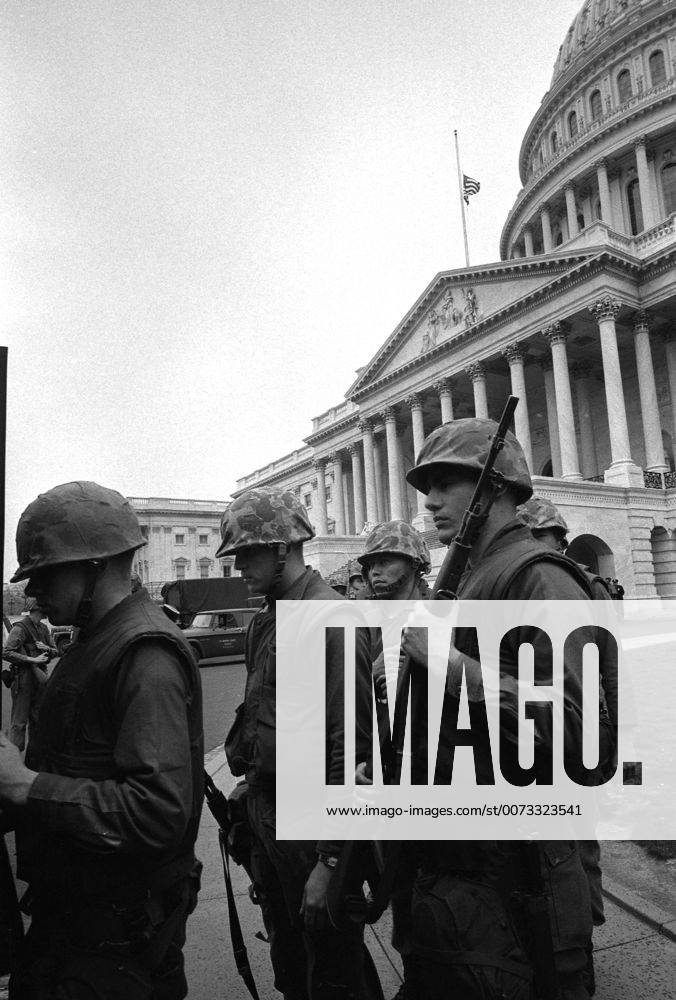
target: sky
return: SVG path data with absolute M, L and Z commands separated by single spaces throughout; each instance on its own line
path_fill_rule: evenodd
M 482 184 L 467 210 L 471 264 L 496 261 L 502 224 L 519 190 L 518 155 L 521 139 L 550 82 L 554 60 L 581 0 L 130 0 L 8 0 L 0 6 L 0 174 L 2 343 L 9 348 L 5 579 L 15 568 L 14 536 L 20 512 L 39 493 L 67 480 L 92 479 L 128 495 L 227 500 L 239 477 L 303 445 L 313 418 L 341 400 L 356 376 L 438 272 L 465 265 L 453 133 L 459 133 L 462 170 Z

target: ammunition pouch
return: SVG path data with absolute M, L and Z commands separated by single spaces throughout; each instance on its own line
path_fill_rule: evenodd
M 248 784 L 243 781 L 236 785 L 227 800 L 227 814 L 228 826 L 226 843 L 228 854 L 236 864 L 243 866 L 248 871 L 251 866 L 250 862 L 252 845 L 252 836 L 248 816 L 247 800 L 249 791 Z

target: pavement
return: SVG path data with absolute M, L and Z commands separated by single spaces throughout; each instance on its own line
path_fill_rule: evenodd
M 594 931 L 597 989 L 594 1000 L 676 1000 L 676 861 L 665 861 L 650 857 L 643 848 L 630 842 L 604 844 L 604 883 L 606 924 Z M 237 972 L 231 949 L 225 889 L 215 821 L 205 805 L 196 850 L 204 865 L 202 887 L 197 908 L 189 922 L 185 956 L 190 1000 L 249 1000 L 249 994 Z M 259 909 L 249 900 L 247 876 L 241 868 L 232 865 L 233 885 L 242 929 L 260 1000 L 281 1000 L 274 989 L 267 944 L 258 935 L 264 931 Z M 365 939 L 381 979 L 385 1000 L 392 1000 L 401 983 L 401 961 L 391 945 L 391 917 L 388 910 L 377 924 L 366 928 Z M 235 784 L 221 748 L 206 755 L 205 766 L 219 788 L 227 795 Z M 0 1000 L 6 999 L 6 980 L 0 979 Z

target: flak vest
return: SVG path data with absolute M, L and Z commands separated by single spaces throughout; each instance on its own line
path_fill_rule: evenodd
M 78 848 L 64 838 L 41 832 L 36 860 L 36 884 L 78 895 L 112 896 L 122 886 L 161 887 L 165 871 L 167 884 L 175 880 L 178 871 L 187 873 L 194 863 L 193 847 L 199 824 L 203 795 L 203 748 L 201 691 L 198 670 L 186 640 L 142 590 L 122 601 L 106 616 L 92 634 L 70 647 L 59 662 L 45 691 L 39 735 L 30 753 L 30 766 L 37 770 L 73 778 L 122 779 L 113 756 L 119 732 L 114 717 L 115 691 L 120 663 L 134 645 L 149 638 L 163 643 L 178 656 L 186 683 L 186 722 L 190 735 L 193 799 L 190 819 L 180 844 L 163 853 L 134 858 L 92 853 Z

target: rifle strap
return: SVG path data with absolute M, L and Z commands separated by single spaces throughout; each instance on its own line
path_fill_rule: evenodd
M 253 1000 L 259 1000 L 259 998 L 243 936 L 233 890 L 229 862 L 229 856 L 226 838 L 223 831 L 219 829 L 219 844 L 222 858 L 227 899 L 231 940 L 237 969 L 245 984 Z

